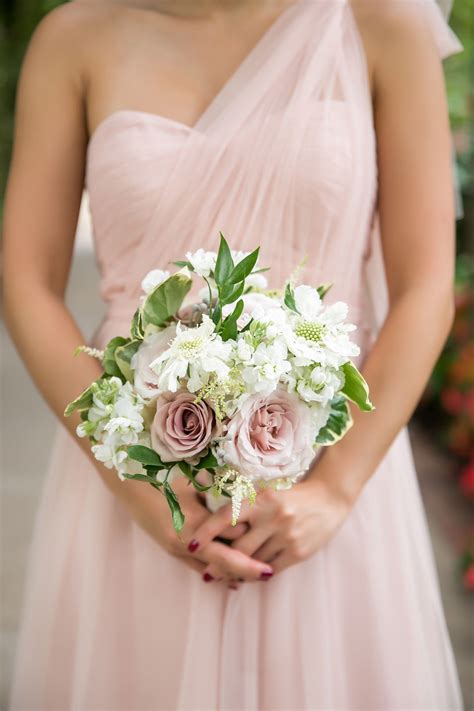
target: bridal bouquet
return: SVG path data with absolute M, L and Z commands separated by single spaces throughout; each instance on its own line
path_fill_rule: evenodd
M 170 508 L 175 529 L 180 531 L 185 521 L 172 485 L 176 475 L 185 476 L 199 492 L 206 492 L 209 509 L 231 499 L 234 524 L 238 518 L 242 500 L 254 501 L 259 487 L 288 488 L 306 473 L 320 447 L 335 444 L 353 424 L 347 402 L 351 399 L 362 411 L 372 410 L 367 384 L 351 360 L 360 350 L 349 338 L 356 326 L 346 323 L 347 307 L 342 301 L 326 306 L 323 302 L 329 286 L 297 285 L 290 279 L 281 291 L 266 291 L 265 269 L 257 268 L 258 249 L 250 253 L 232 252 L 221 233 L 218 254 L 200 249 L 175 265 L 180 269 L 173 274 L 156 269 L 148 273 L 142 283 L 144 294 L 132 320 L 129 338 L 115 336 L 102 351 L 82 346 L 78 350 L 101 359 L 104 373 L 66 408 L 65 416 L 79 410 L 81 421 L 76 433 L 91 440 L 94 456 L 108 467 L 116 469 L 120 478 L 147 482 L 164 494 Z M 184 304 L 195 274 L 206 282 L 198 303 Z

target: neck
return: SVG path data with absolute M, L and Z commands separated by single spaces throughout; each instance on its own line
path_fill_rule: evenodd
M 216 12 L 225 11 L 235 11 L 248 8 L 255 4 L 255 0 L 141 0 L 140 5 L 144 7 L 155 10 L 161 13 L 181 17 L 204 17 L 209 16 Z M 258 6 L 262 9 L 266 9 L 266 6 L 275 4 L 274 0 L 259 0 Z

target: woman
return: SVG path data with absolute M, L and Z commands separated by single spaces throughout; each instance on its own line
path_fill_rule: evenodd
M 73 441 L 75 421 L 59 432 L 37 525 L 13 691 L 13 708 L 147 711 L 159 709 L 458 709 L 462 704 L 405 427 L 448 332 L 452 317 L 453 219 L 450 142 L 440 57 L 460 49 L 432 0 L 352 0 L 78 0 L 49 14 L 37 29 L 25 59 L 18 94 L 15 145 L 8 188 L 5 224 L 5 306 L 11 333 L 40 390 L 61 421 L 64 405 L 99 373 L 96 362 L 72 354 L 83 338 L 63 302 L 83 182 L 88 188 L 107 315 L 92 340 L 99 347 L 126 327 L 137 300 L 142 274 L 200 246 L 215 250 L 219 229 L 238 250 L 262 245 L 261 263 L 272 267 L 271 278 L 278 285 L 307 254 L 305 281 L 333 281 L 332 296 L 348 301 L 359 334 L 364 370 L 377 410 L 358 418 L 350 434 L 321 457 L 302 482 L 288 492 L 264 493 L 232 530 L 227 507 L 212 515 L 184 484 L 180 493 L 187 522 L 182 541 L 174 535 L 163 499 L 142 485 L 123 482 L 91 460 L 85 444 Z

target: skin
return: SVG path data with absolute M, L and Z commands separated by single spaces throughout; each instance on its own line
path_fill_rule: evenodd
M 453 314 L 454 217 L 451 166 L 451 146 L 442 69 L 431 38 L 408 3 L 401 3 L 395 12 L 389 4 L 355 0 L 352 5 L 364 45 L 373 100 L 378 149 L 379 211 L 390 300 L 389 316 L 363 368 L 377 410 L 367 416 L 354 411 L 354 427 L 342 442 L 326 451 L 304 480 L 288 492 L 263 491 L 252 508 L 244 506 L 239 526 L 231 528 L 229 506 L 212 515 L 184 480 L 176 486 L 187 521 L 181 538 L 176 538 L 164 499 L 140 483 L 123 482 L 93 459 L 86 442 L 77 439 L 105 485 L 122 503 L 138 523 L 163 548 L 202 575 L 238 588 L 237 580 L 265 580 L 322 549 L 340 527 L 401 427 L 408 422 L 451 326 Z M 73 350 L 85 340 L 64 302 L 83 184 L 87 141 L 97 126 L 114 110 L 128 108 L 158 114 L 192 125 L 274 19 L 291 2 L 261 0 L 258 5 L 250 0 L 143 0 L 77 0 L 50 13 L 37 28 L 25 58 L 18 90 L 13 155 L 6 196 L 4 230 L 4 300 L 6 321 L 19 352 L 45 400 L 74 438 L 78 419 L 63 420 L 64 406 L 101 373 L 94 359 L 73 357 Z M 232 539 L 232 546 L 224 545 L 217 537 Z

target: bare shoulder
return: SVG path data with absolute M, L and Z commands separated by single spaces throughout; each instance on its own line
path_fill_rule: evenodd
M 431 47 L 431 52 L 435 53 L 435 42 L 429 17 L 432 12 L 436 12 L 436 8 L 431 6 L 430 0 L 385 0 L 381 2 L 375 2 L 371 0 L 350 0 L 354 13 L 361 30 L 379 50 L 383 49 L 402 52 L 406 50 L 413 52 L 417 50 L 425 51 Z
M 373 84 L 377 82 L 377 75 L 386 72 L 393 72 L 398 68 L 399 73 L 406 67 L 412 67 L 416 75 L 416 69 L 423 71 L 430 67 L 439 66 L 439 57 L 427 13 L 437 9 L 430 7 L 426 0 L 385 0 L 381 2 L 370 0 L 350 0 L 354 16 L 364 43 L 373 80 Z
M 58 70 L 66 71 L 73 69 L 79 72 L 85 69 L 88 58 L 93 54 L 95 46 L 98 45 L 100 36 L 107 26 L 107 22 L 114 13 L 112 8 L 108 7 L 101 2 L 94 3 L 87 0 L 75 0 L 59 6 L 47 13 L 38 24 L 32 36 L 28 49 L 27 56 L 32 55 L 35 63 L 42 62 L 56 66 Z

